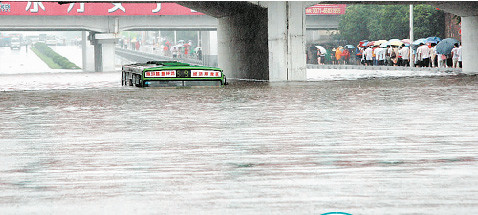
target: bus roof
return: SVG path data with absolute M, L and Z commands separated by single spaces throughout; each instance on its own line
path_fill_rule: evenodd
M 171 67 L 171 69 L 196 69 L 217 70 L 221 70 L 221 69 L 214 67 L 201 66 L 191 65 L 189 64 L 176 61 L 149 61 L 145 63 L 138 63 L 126 65 L 124 66 L 131 66 L 135 67 L 135 66 L 142 69 L 152 70 L 157 69 L 163 70 L 169 68 L 167 67 Z

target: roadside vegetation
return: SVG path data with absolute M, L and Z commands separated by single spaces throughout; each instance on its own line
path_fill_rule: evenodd
M 363 5 L 357 4 L 347 7 L 346 13 L 340 19 L 338 28 L 340 33 L 336 35 L 336 39 L 348 41 L 349 43 L 356 44 L 360 41 L 366 39 L 372 41 L 397 38 L 409 38 L 409 5 Z M 414 38 L 424 38 L 432 36 L 443 38 L 445 34 L 445 28 L 444 24 L 445 18 L 444 12 L 430 5 L 416 5 L 413 7 L 414 19 Z
M 34 53 L 47 64 L 50 68 L 55 69 L 80 69 L 80 67 L 79 67 L 70 61 L 66 58 L 60 55 L 45 44 L 43 43 L 35 43 L 31 48 Z

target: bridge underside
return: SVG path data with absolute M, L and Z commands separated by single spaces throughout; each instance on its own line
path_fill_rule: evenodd
M 199 30 L 203 31 L 218 30 L 218 59 L 219 65 L 230 78 L 264 80 L 305 80 L 305 49 L 300 48 L 305 46 L 305 17 L 303 4 L 293 4 L 299 7 L 292 7 L 290 3 L 283 2 L 276 4 L 265 2 L 260 5 L 247 2 L 179 2 L 184 6 L 189 7 L 212 16 L 161 16 L 64 16 L 60 17 L 46 16 L 42 17 L 20 16 L 4 16 L 0 22 L 0 30 L 63 31 L 89 31 L 93 33 L 89 38 L 91 44 L 95 46 L 95 71 L 107 71 L 114 68 L 112 63 L 107 62 L 108 57 L 103 57 L 114 50 L 114 40 L 110 37 L 119 31 L 132 30 Z M 324 29 L 336 27 L 337 21 L 324 24 L 317 24 L 317 19 L 309 19 L 309 29 Z M 290 15 L 293 8 L 301 15 L 296 19 Z M 84 53 L 84 56 L 91 57 Z M 271 22 L 270 17 L 274 17 Z
M 240 79 L 267 80 L 274 81 L 297 80 L 306 80 L 305 37 L 305 2 L 260 2 L 256 4 L 248 2 L 192 2 L 177 2 L 177 3 L 212 16 L 218 18 L 218 55 L 219 65 L 229 77 Z
M 267 23 L 267 11 L 259 7 L 244 14 L 239 14 L 218 18 L 218 59 L 219 65 L 226 73 L 227 77 L 243 79 L 269 80 L 268 50 Z
M 269 80 L 268 36 L 267 15 L 267 9 L 247 2 L 192 2 L 177 2 L 177 3 L 189 8 L 199 11 L 217 18 L 218 22 L 218 64 L 224 71 L 228 78 L 237 79 Z
M 286 81 L 306 80 L 305 65 L 305 8 L 320 2 L 246 2 L 177 2 L 182 5 L 215 17 L 219 19 L 218 38 L 221 38 L 219 42 L 219 64 L 231 77 L 251 79 L 263 79 L 273 81 Z M 329 1 L 319 3 L 364 4 L 430 4 L 450 13 L 462 16 L 463 71 L 464 73 L 473 74 L 478 74 L 478 39 L 478 2 L 442 2 L 438 1 L 422 2 L 385 1 L 373 2 L 366 1 L 360 2 Z M 267 37 L 267 47 L 264 41 Z
M 90 36 L 91 43 L 95 45 L 95 54 L 100 55 L 114 56 L 114 34 L 122 30 L 156 30 L 161 29 L 180 30 L 217 29 L 218 33 L 218 59 L 219 65 L 230 78 L 278 81 L 302 81 L 306 79 L 305 35 L 306 23 L 305 8 L 319 2 L 286 2 L 237 2 L 207 1 L 203 2 L 187 1 L 177 3 L 217 18 L 217 20 L 202 16 L 192 17 L 183 23 L 178 23 L 173 16 L 143 17 L 69 17 L 64 17 L 50 22 L 51 17 L 29 17 L 26 22 L 24 17 L 3 16 L 0 22 L 0 30 L 87 30 L 98 33 Z M 448 12 L 458 15 L 462 17 L 463 69 L 464 73 L 477 74 L 478 64 L 478 33 L 478 2 L 425 2 Z M 330 2 L 328 3 L 373 4 L 420 4 L 424 2 L 400 2 L 384 1 L 382 2 Z M 111 59 L 94 59 L 101 65 L 95 69 L 102 72 L 106 68 L 111 69 L 111 65 L 107 66 L 101 64 Z M 161 22 L 162 28 L 143 23 Z M 13 23 L 24 23 L 19 26 Z

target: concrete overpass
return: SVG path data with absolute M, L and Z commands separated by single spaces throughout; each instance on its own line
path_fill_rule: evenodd
M 304 9 L 320 2 L 256 2 L 177 2 L 180 4 L 218 18 L 219 23 L 218 30 L 218 36 L 219 66 L 229 73 L 228 77 L 234 77 L 254 79 L 264 79 L 272 81 L 306 81 L 305 36 L 306 27 Z M 469 74 L 477 74 L 478 59 L 478 2 L 400 2 L 396 1 L 370 2 L 351 2 L 333 1 L 320 3 L 361 4 L 430 4 L 448 12 L 462 17 L 463 72 Z
M 218 29 L 218 18 L 204 15 L 175 15 L 153 16 L 150 15 L 136 16 L 41 16 L 19 15 L 17 16 L 1 16 L 0 23 L 0 31 L 83 31 L 83 66 L 86 70 L 107 71 L 114 69 L 114 60 L 111 54 L 105 54 L 114 52 L 115 37 L 119 31 L 155 31 L 159 30 L 194 31 L 214 31 Z M 322 15 L 320 16 L 307 16 L 305 21 L 306 25 L 306 29 L 314 30 L 327 29 L 336 29 L 338 26 L 338 16 L 330 15 Z M 241 70 L 231 69 L 229 73 L 230 77 L 260 79 L 268 79 L 267 72 L 254 73 L 254 76 L 246 75 L 247 67 L 241 67 Z M 87 38 L 94 47 L 94 57 L 93 59 L 86 49 L 88 49 Z M 242 8 L 241 4 L 236 5 L 230 2 L 229 5 L 233 5 Z M 261 50 L 267 54 L 267 47 Z M 264 70 L 267 70 L 267 58 L 265 64 Z M 207 49 L 205 49 L 203 54 L 207 55 Z M 208 38 L 207 33 L 204 33 L 204 37 Z M 85 31 L 91 32 L 86 36 Z M 257 57 L 262 54 L 255 53 Z M 90 63 L 94 61 L 94 65 Z
M 176 3 L 214 17 L 217 23 L 193 16 L 185 23 L 171 25 L 165 24 L 174 21 L 174 17 L 167 17 L 160 16 L 156 18 L 148 17 L 86 17 L 63 18 L 54 22 L 43 17 L 27 18 L 23 17 L 0 19 L 0 30 L 22 30 L 21 26 L 26 26 L 23 30 L 32 22 L 37 24 L 47 23 L 49 30 L 88 30 L 94 32 L 88 37 L 95 48 L 95 56 L 104 56 L 99 60 L 95 58 L 97 71 L 109 70 L 115 67 L 106 62 L 114 62 L 114 49 L 115 35 L 121 30 L 145 30 L 168 29 L 173 30 L 187 29 L 194 30 L 199 28 L 212 29 L 215 23 L 218 33 L 218 55 L 219 67 L 223 68 L 228 77 L 235 78 L 254 79 L 276 81 L 302 81 L 306 80 L 305 38 L 307 26 L 307 19 L 304 12 L 306 7 L 319 3 L 320 2 L 273 2 L 265 1 L 247 2 L 243 1 L 239 2 L 209 1 L 205 2 L 188 1 Z M 424 3 L 433 5 L 445 11 L 458 15 L 462 17 L 462 36 L 464 59 L 463 73 L 477 74 L 478 61 L 474 60 L 478 55 L 478 2 L 395 2 L 385 1 L 383 2 L 327 2 L 325 3 L 358 4 L 419 4 Z M 17 24 L 22 23 L 19 27 L 12 25 L 8 19 L 16 19 Z M 31 26 L 30 30 L 46 30 Z M 153 23 L 163 23 L 164 27 L 159 27 Z
M 106 16 L 63 16 L 59 17 L 53 16 L 38 16 L 34 17 L 28 16 L 0 16 L 0 31 L 80 31 L 103 32 L 113 32 L 115 28 L 119 31 L 203 31 L 215 31 L 218 27 L 218 19 L 211 16 L 202 15 L 180 16 L 171 15 L 169 16 L 122 16 L 118 17 Z M 339 20 L 337 16 L 327 15 L 321 16 L 306 16 L 306 30 L 337 29 Z
M 113 33 L 123 31 L 173 30 L 182 31 L 188 30 L 195 31 L 201 30 L 206 31 L 217 30 L 217 19 L 212 17 L 203 15 L 189 16 L 176 16 L 172 15 L 170 16 L 87 16 L 26 16 L 0 16 L 0 31 L 86 31 L 102 33 Z

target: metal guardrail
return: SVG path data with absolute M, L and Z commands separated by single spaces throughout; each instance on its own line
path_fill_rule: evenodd
M 193 65 L 198 65 L 203 66 L 203 62 L 199 60 L 187 58 L 175 58 L 144 52 L 131 50 L 127 49 L 119 48 L 117 47 L 115 50 L 116 55 L 118 55 L 124 58 L 133 62 L 141 63 L 149 61 L 179 61 L 185 63 L 187 63 Z
M 356 70 L 392 70 L 423 71 L 429 71 L 450 72 L 455 72 L 460 73 L 462 72 L 462 68 L 442 68 L 420 67 L 414 67 L 392 66 L 374 66 L 352 65 L 323 65 L 311 64 L 307 64 L 307 69 L 335 69 Z

